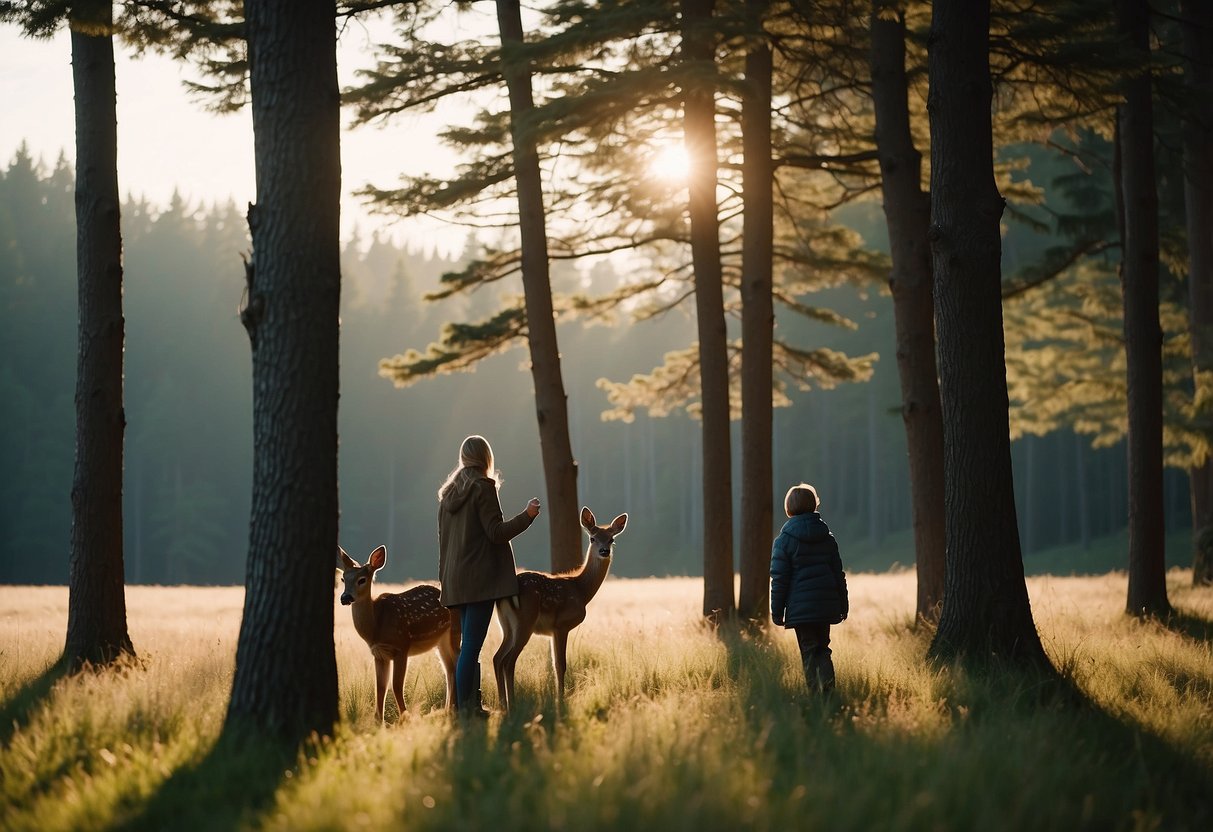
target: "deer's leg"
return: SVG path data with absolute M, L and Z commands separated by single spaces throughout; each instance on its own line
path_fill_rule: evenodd
M 517 635 L 517 630 L 503 628 L 503 641 L 493 659 L 495 676 L 497 683 L 499 700 L 503 708 L 507 711 L 511 709 L 514 699 L 514 666 L 521 647 L 516 645 Z
M 498 619 L 502 629 L 502 644 L 494 656 L 494 669 L 498 684 L 498 693 L 504 708 L 508 710 L 513 706 L 515 697 L 514 672 L 517 659 L 529 638 L 534 626 L 533 617 L 529 613 L 528 596 L 520 596 L 516 608 L 508 598 L 498 607 Z
M 520 647 L 519 650 L 508 652 L 503 661 L 503 674 L 505 682 L 505 690 L 508 703 L 512 709 L 515 699 L 515 668 L 518 656 L 521 651 Z
M 509 644 L 509 648 L 504 657 L 503 664 L 506 687 L 506 692 L 511 708 L 515 699 L 515 670 L 518 659 L 533 634 L 537 618 L 537 610 L 532 614 L 524 608 L 515 623 L 515 627 Z
M 456 688 L 455 671 L 458 654 L 458 646 L 452 639 L 445 636 L 439 639 L 437 646 L 438 653 L 445 673 L 446 685 L 446 695 L 445 706 L 448 710 L 455 708 Z
M 512 639 L 513 627 L 512 611 L 509 607 L 511 599 L 506 599 L 497 603 L 498 622 L 502 632 L 502 640 L 498 650 L 494 653 L 493 660 L 494 673 L 497 686 L 499 706 L 504 710 L 509 711 L 509 702 L 507 696 L 505 672 L 505 659 L 509 651 Z
M 406 707 L 403 690 L 403 686 L 408 660 L 408 649 L 407 644 L 394 659 L 392 677 L 392 687 L 398 710 L 399 718 L 403 718 L 406 713 Z
M 564 683 L 566 668 L 566 656 L 568 632 L 558 629 L 553 633 L 551 646 L 553 665 L 555 671 L 557 694 L 557 699 L 562 700 L 564 696 Z
M 385 697 L 388 682 L 389 668 L 389 658 L 381 654 L 375 654 L 374 658 L 376 678 L 376 712 L 381 722 L 383 722 Z

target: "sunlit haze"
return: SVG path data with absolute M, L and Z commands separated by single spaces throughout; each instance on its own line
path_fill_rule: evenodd
M 690 167 L 689 158 L 684 146 L 680 144 L 668 144 L 659 149 L 650 159 L 649 166 L 651 174 L 659 178 L 671 181 L 680 181 L 686 179 Z
M 116 56 L 119 185 L 123 194 L 145 197 L 155 206 L 165 206 L 176 190 L 193 204 L 232 201 L 242 207 L 254 199 L 253 141 L 250 112 L 216 115 L 190 96 L 181 82 L 199 77 L 190 67 L 153 54 L 137 59 L 120 46 Z M 446 254 L 461 251 L 467 230 L 424 218 L 401 221 L 372 216 L 352 194 L 368 184 L 392 188 L 401 174 L 438 173 L 453 168 L 455 155 L 433 138 L 445 112 L 422 116 L 401 116 L 385 127 L 369 126 L 342 132 L 343 233 L 347 238 L 357 226 L 364 236 L 380 228 L 404 243 Z M 43 42 L 23 37 L 16 26 L 0 26 L 0 96 L 6 116 L 0 123 L 0 157 L 6 165 L 24 141 L 34 158 L 52 167 L 62 152 L 70 162 L 74 159 L 73 99 L 69 37 L 65 29 Z M 338 52 L 340 82 L 344 88 L 354 80 L 354 71 L 371 63 L 371 44 L 390 35 L 389 28 L 354 22 L 341 35 Z

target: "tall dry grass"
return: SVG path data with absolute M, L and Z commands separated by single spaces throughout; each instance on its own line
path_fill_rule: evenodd
M 242 597 L 240 589 L 130 587 L 128 621 L 140 659 L 120 671 L 61 677 L 52 667 L 63 645 L 67 601 L 65 588 L 0 587 L 0 783 L 4 829 L 630 829 L 1213 829 L 1213 590 L 1188 588 L 1188 573 L 1172 572 L 1169 591 L 1182 613 L 1168 626 L 1124 617 L 1125 576 L 1029 579 L 1033 608 L 1045 646 L 1067 683 L 1060 687 L 998 671 L 979 677 L 924 661 L 929 634 L 913 630 L 913 574 L 852 575 L 852 617 L 833 631 L 839 693 L 826 700 L 806 695 L 793 636 L 781 630 L 764 637 L 709 629 L 699 622 L 700 584 L 694 579 L 608 580 L 569 643 L 569 697 L 558 710 L 545 639 L 528 646 L 518 666 L 519 709 L 483 724 L 460 725 L 442 711 L 443 679 L 436 657 L 415 657 L 405 680 L 409 714 L 384 728 L 375 720 L 372 659 L 340 606 L 335 635 L 343 716 L 335 735 L 288 759 L 253 743 L 217 742 L 230 685 Z M 486 703 L 496 702 L 489 658 L 498 638 L 494 630 L 484 651 Z

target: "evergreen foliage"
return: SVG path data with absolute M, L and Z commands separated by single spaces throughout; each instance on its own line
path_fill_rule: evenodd
M 687 266 L 684 182 L 654 178 L 652 164 L 657 151 L 678 141 L 665 124 L 678 113 L 680 89 L 699 69 L 677 60 L 677 36 L 664 4 L 631 0 L 598 4 L 558 3 L 544 13 L 538 33 L 522 49 L 544 86 L 537 91 L 536 110 L 527 127 L 537 142 L 546 173 L 544 192 L 549 215 L 549 250 L 554 258 L 574 260 L 631 251 L 640 269 L 622 286 L 598 296 L 584 292 L 553 298 L 558 315 L 596 315 L 626 301 L 643 318 L 675 307 L 692 296 Z M 409 110 L 429 110 L 451 95 L 467 102 L 501 84 L 498 48 L 481 41 L 437 42 L 418 35 L 417 19 L 434 20 L 442 10 L 408 11 L 400 32 L 402 43 L 382 45 L 380 61 L 357 89 L 346 92 L 362 123 L 387 118 Z M 780 186 L 780 212 L 776 254 L 780 275 L 776 300 L 791 311 L 841 322 L 841 316 L 803 302 L 808 291 L 849 280 L 870 281 L 882 275 L 886 260 L 865 250 L 857 235 L 830 222 L 824 207 L 838 201 L 805 188 L 806 169 L 789 167 Z M 472 154 L 452 178 L 435 175 L 406 178 L 398 188 L 365 191 L 378 209 L 400 214 L 458 212 L 460 221 L 496 229 L 509 215 L 502 201 L 514 196 L 506 115 L 490 98 L 468 126 L 451 126 L 442 135 L 448 143 Z M 508 308 L 494 312 L 470 329 L 452 328 L 423 352 L 414 349 L 384 363 L 385 372 L 404 380 L 454 367 L 466 368 L 505 345 L 499 323 L 512 317 Z M 720 208 L 728 312 L 736 313 L 740 264 L 739 169 L 727 162 L 720 171 L 728 196 Z M 448 292 L 465 291 L 503 279 L 519 267 L 515 243 L 507 233 L 496 251 L 443 280 Z M 737 117 L 743 23 L 727 7 L 719 25 L 726 62 L 720 89 L 733 95 L 719 104 L 723 115 Z M 672 409 L 656 397 L 666 390 L 684 406 L 698 399 L 697 385 L 675 389 L 639 381 L 625 397 L 664 415 Z M 780 362 L 819 373 L 838 371 L 826 384 L 863 377 L 875 356 L 864 356 L 850 366 L 836 354 L 833 361 Z M 722 120 L 720 137 L 726 157 L 741 153 L 737 127 Z M 777 157 L 805 156 L 798 147 L 772 149 Z M 813 352 L 785 343 L 780 345 L 788 356 Z M 479 332 L 488 340 L 480 345 L 467 336 Z M 603 382 L 619 390 L 631 382 Z
M 1004 288 L 1008 379 L 1011 390 L 1012 436 L 1041 435 L 1066 427 L 1090 438 L 1094 447 L 1106 447 L 1123 439 L 1126 432 L 1126 386 L 1121 291 L 1117 270 L 1120 252 L 1116 229 L 1110 143 L 1095 133 L 1084 133 L 1062 145 L 1067 156 L 1053 161 L 1039 156 L 1036 166 L 1055 172 L 1042 210 L 1068 245 L 1048 245 L 1050 237 L 1031 231 L 1017 236 L 1013 245 L 1039 251 L 1037 262 L 1022 268 Z M 1160 227 L 1174 230 L 1162 238 L 1163 287 L 1160 314 L 1163 332 L 1165 462 L 1171 467 L 1186 468 L 1208 458 L 1213 417 L 1207 392 L 1194 396 L 1186 303 L 1180 292 L 1186 271 L 1186 241 L 1183 234 L 1182 197 L 1166 186 L 1160 188 Z M 1181 176 L 1177 155 L 1161 153 L 1162 183 L 1173 182 Z

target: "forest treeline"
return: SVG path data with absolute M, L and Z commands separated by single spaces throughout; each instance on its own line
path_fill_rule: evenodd
M 161 207 L 132 197 L 124 203 L 127 456 L 124 481 L 125 567 L 129 583 L 239 584 L 244 577 L 251 474 L 251 375 L 247 342 L 236 315 L 242 292 L 240 256 L 250 248 L 245 218 L 234 204 L 200 204 L 184 195 Z M 463 258 L 449 259 L 377 235 L 357 235 L 345 244 L 343 262 L 340 436 L 341 539 L 349 551 L 368 551 L 383 542 L 392 554 L 385 579 L 433 579 L 436 574 L 435 490 L 467 432 L 488 432 L 501 458 L 506 508 L 544 490 L 524 352 L 518 348 L 489 359 L 474 373 L 441 376 L 399 390 L 377 372 L 381 359 L 434 340 L 445 322 L 484 316 L 513 285 L 433 302 L 421 298 L 477 252 L 473 238 Z M 66 583 L 72 464 L 76 310 L 72 168 L 62 160 L 50 165 L 22 149 L 0 174 L 0 401 L 6 429 L 0 439 L 0 583 Z M 854 331 L 781 314 L 778 325 L 804 343 L 878 356 L 871 381 L 790 393 L 790 406 L 775 410 L 775 493 L 802 479 L 815 483 L 852 569 L 875 570 L 913 563 L 904 433 L 899 411 L 890 299 L 878 282 L 817 292 L 817 300 L 858 322 Z M 626 380 L 693 338 L 693 321 L 678 309 L 650 322 L 619 315 L 613 325 L 568 321 L 559 328 L 569 391 L 571 428 L 584 502 L 602 512 L 630 512 L 630 550 L 612 568 L 622 576 L 699 575 L 702 534 L 698 424 L 681 411 L 659 419 L 640 412 L 632 423 L 600 418 L 611 407 L 597 379 Z M 1124 443 L 1092 449 L 1088 438 L 1064 429 L 1014 442 L 1018 514 L 1029 572 L 1124 569 L 1120 547 L 1097 546 L 1097 556 L 1052 562 L 1033 555 L 1049 547 L 1082 547 L 1125 529 L 1126 495 Z M 1169 531 L 1184 535 L 1190 528 L 1186 474 L 1172 467 L 1166 477 Z M 588 283 L 604 293 L 622 280 L 607 260 L 587 272 L 557 266 L 554 278 L 569 291 Z M 1019 225 L 1007 229 L 1006 260 L 1013 267 L 1040 252 L 1047 240 Z M 869 204 L 842 217 L 877 250 L 884 246 L 877 205 Z M 546 534 L 516 540 L 520 565 L 546 567 Z M 1190 557 L 1184 546 L 1168 546 L 1169 563 L 1183 566 Z M 1056 172 L 1063 162 L 1040 153 L 1037 167 Z

